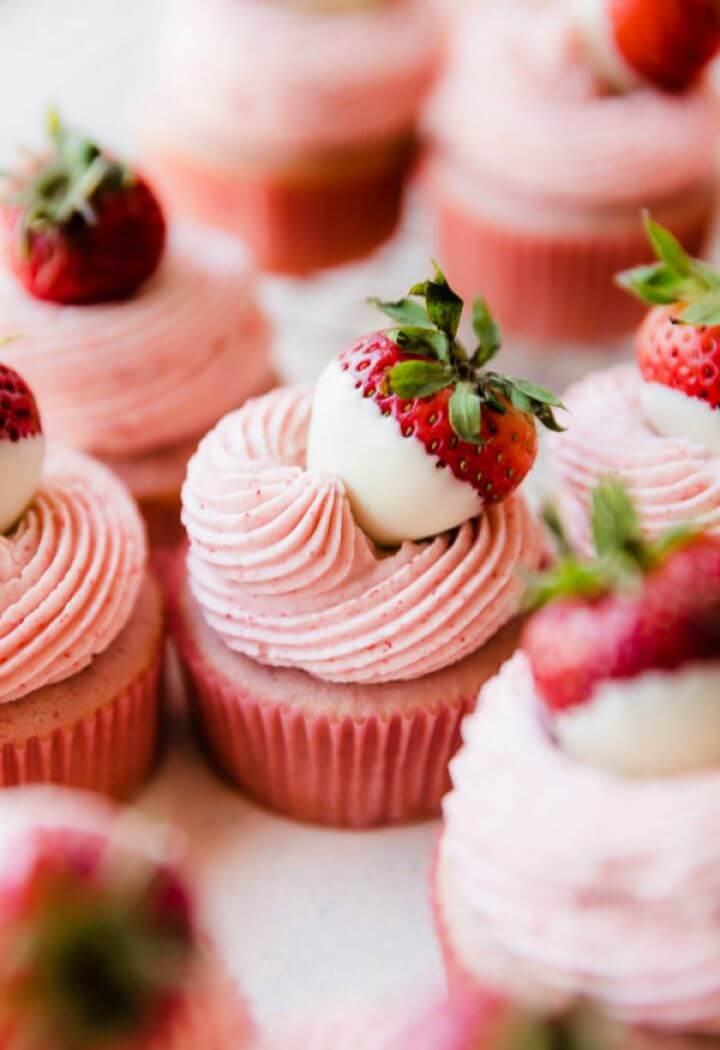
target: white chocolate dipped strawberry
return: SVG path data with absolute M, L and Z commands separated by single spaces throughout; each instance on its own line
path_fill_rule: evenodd
M 632 776 L 673 775 L 720 764 L 720 539 L 680 527 L 651 543 L 643 538 L 633 505 L 622 485 L 610 479 L 594 490 L 592 521 L 597 560 L 581 560 L 567 547 L 556 566 L 536 581 L 533 600 L 539 609 L 526 626 L 522 642 L 549 725 L 561 746 L 575 757 L 614 772 Z
M 572 0 L 572 8 L 589 58 L 598 76 L 612 88 L 626 92 L 648 84 L 669 92 L 684 91 L 692 85 L 720 49 L 720 6 L 716 0 Z
M 6 366 L 0 364 L 0 533 L 8 531 L 15 523 L 32 499 L 41 479 L 45 449 L 40 416 L 33 393 L 19 374 Z
M 500 333 L 484 302 L 478 298 L 473 307 L 473 325 L 479 346 L 469 353 L 456 337 L 464 305 L 437 268 L 433 279 L 414 286 L 405 300 L 376 304 L 400 327 L 370 334 L 327 366 L 317 383 L 306 455 L 308 468 L 341 478 L 359 524 L 379 544 L 390 545 L 438 534 L 480 514 L 484 506 L 504 500 L 519 486 L 533 465 L 537 452 L 536 419 L 550 429 L 559 429 L 552 410 L 561 404 L 551 393 L 524 380 L 507 377 L 485 367 L 500 347 Z

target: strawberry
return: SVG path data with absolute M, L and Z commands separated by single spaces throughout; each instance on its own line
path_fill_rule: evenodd
M 0 363 L 0 533 L 7 531 L 20 516 L 33 497 L 41 478 L 45 447 L 40 416 L 33 393 L 19 374 Z
M 470 355 L 456 337 L 464 305 L 437 267 L 434 279 L 412 287 L 407 299 L 392 303 L 370 300 L 402 327 L 370 335 L 340 357 L 341 368 L 352 376 L 359 394 L 374 401 L 380 413 L 395 420 L 402 438 L 418 440 L 439 469 L 448 468 L 455 477 L 473 487 L 486 504 L 503 501 L 518 487 L 534 463 L 537 452 L 536 418 L 550 429 L 560 429 L 551 410 L 562 405 L 550 392 L 524 380 L 509 377 L 484 368 L 500 348 L 500 332 L 481 298 L 474 303 L 473 324 L 478 346 Z M 415 299 L 424 298 L 424 306 Z
M 608 4 L 608 12 L 615 44 L 626 62 L 639 76 L 664 90 L 674 92 L 682 91 L 689 87 L 720 49 L 720 5 L 717 0 L 599 0 Z
M 713 409 L 720 406 L 720 275 L 705 263 L 689 257 L 672 234 L 646 216 L 646 226 L 651 243 L 659 259 L 658 263 L 628 271 L 618 277 L 619 284 L 653 307 L 639 331 L 636 344 L 636 355 L 640 371 L 645 381 L 658 383 L 704 401 Z
M 556 566 L 535 581 L 530 600 L 539 609 L 526 626 L 521 644 L 529 659 L 538 693 L 550 711 L 561 712 L 587 702 L 598 684 L 611 679 L 630 679 L 650 670 L 673 671 L 687 664 L 720 659 L 720 539 L 679 528 L 652 544 L 642 538 L 635 510 L 624 488 L 613 480 L 599 485 L 593 495 L 593 532 L 598 555 L 596 561 L 580 561 L 568 548 Z
M 9 265 L 28 292 L 36 298 L 64 304 L 88 304 L 127 298 L 156 271 L 165 248 L 166 227 L 162 209 L 150 185 L 90 140 L 66 128 L 53 115 L 49 125 L 51 151 L 28 170 L 9 178 L 3 204 Z
M 0 1032 L 12 1033 L 27 1050 L 60 1050 L 71 1046 L 78 1050 L 133 1046 L 163 1025 L 181 997 L 196 939 L 192 909 L 185 884 L 175 870 L 116 849 L 102 836 L 87 832 L 40 829 L 27 834 L 18 845 L 19 869 L 0 891 Z

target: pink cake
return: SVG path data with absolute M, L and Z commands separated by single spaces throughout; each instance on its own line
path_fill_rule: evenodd
M 608 89 L 588 57 L 571 2 L 485 4 L 466 17 L 456 39 L 450 67 L 429 115 L 429 128 L 435 144 L 427 174 L 438 225 L 440 257 L 461 293 L 482 287 L 507 330 L 534 343 L 602 343 L 629 331 L 640 316 L 636 306 L 612 287 L 613 274 L 648 255 L 639 224 L 640 209 L 647 206 L 693 250 L 699 250 L 708 233 L 715 200 L 715 149 L 720 111 L 711 83 L 701 79 L 683 93 L 668 95 L 649 84 L 640 84 L 624 95 Z M 584 7 L 600 6 L 600 0 L 588 0 Z
M 153 89 L 143 97 L 140 128 L 142 156 L 172 207 L 242 235 L 263 268 L 298 275 L 367 255 L 392 233 L 398 220 L 403 186 L 414 155 L 416 118 L 439 65 L 442 47 L 440 24 L 428 0 L 357 0 L 353 3 L 302 3 L 209 0 L 201 6 L 188 0 L 175 0 L 161 50 Z
M 51 445 L 46 453 L 38 414 L 31 392 L 17 374 L 0 365 L 0 783 L 2 787 L 41 780 L 92 789 L 123 798 L 133 794 L 145 781 L 154 760 L 158 727 L 160 670 L 164 643 L 163 609 L 158 589 L 147 568 L 148 549 L 142 520 L 128 491 L 108 469 L 83 454 Z
M 65 1050 L 70 1046 L 106 1050 L 249 1050 L 254 1044 L 254 1029 L 246 1008 L 197 928 L 196 908 L 180 864 L 179 843 L 166 830 L 82 795 L 35 788 L 9 792 L 0 802 L 0 911 L 2 918 L 0 965 L 0 1036 L 5 1050 Z

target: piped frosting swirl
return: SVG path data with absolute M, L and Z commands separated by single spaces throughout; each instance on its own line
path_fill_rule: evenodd
M 600 479 L 612 474 L 620 477 L 632 495 L 644 529 L 649 536 L 658 536 L 675 524 L 694 523 L 720 535 L 720 458 L 696 442 L 662 435 L 654 431 L 644 419 L 639 399 L 643 379 L 633 366 L 622 366 L 589 376 L 570 388 L 564 398 L 569 414 L 570 425 L 564 434 L 550 437 L 561 484 L 561 498 L 571 531 L 582 546 L 589 549 L 588 511 L 592 489 Z
M 519 652 L 484 689 L 477 710 L 464 724 L 464 747 L 451 766 L 455 788 L 444 802 L 446 825 L 440 856 L 443 908 L 451 938 L 472 973 L 546 1006 L 560 1006 L 576 999 L 589 1000 L 618 1020 L 660 1030 L 705 1033 L 720 1033 L 720 846 L 714 830 L 720 817 L 720 771 L 638 781 L 613 775 L 575 761 L 557 748 L 543 724 L 527 657 Z
M 0 535 L 0 703 L 16 700 L 46 685 L 63 681 L 87 667 L 95 655 L 106 651 L 128 622 L 140 592 L 146 565 L 146 538 L 138 511 L 122 484 L 104 467 L 80 453 L 50 446 L 46 461 L 44 481 L 35 498 L 11 533 Z
M 183 492 L 183 518 L 189 537 L 188 571 L 192 591 L 208 623 L 230 648 L 269 665 L 299 668 L 331 682 L 375 683 L 416 678 L 454 663 L 477 649 L 518 612 L 523 589 L 522 570 L 536 568 L 541 556 L 542 536 L 522 497 L 515 496 L 451 532 L 422 543 L 405 543 L 392 554 L 377 550 L 355 522 L 340 480 L 303 467 L 313 391 L 289 388 L 251 402 L 225 418 L 205 437 L 190 464 Z

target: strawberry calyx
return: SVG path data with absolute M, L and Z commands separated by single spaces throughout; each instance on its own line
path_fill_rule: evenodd
M 21 235 L 25 246 L 29 247 L 31 235 L 51 229 L 65 228 L 75 221 L 92 226 L 96 219 L 94 203 L 105 191 L 121 189 L 133 184 L 134 176 L 129 168 L 109 156 L 91 139 L 65 126 L 55 111 L 51 109 L 47 118 L 47 130 L 52 150 L 29 172 L 10 176 L 10 190 L 7 203 L 22 209 Z
M 696 538 L 698 533 L 689 526 L 676 526 L 654 541 L 643 538 L 637 513 L 628 491 L 618 479 L 609 478 L 597 484 L 592 494 L 591 524 L 596 558 L 582 558 L 570 543 L 556 509 L 550 504 L 543 509 L 543 519 L 554 537 L 560 557 L 550 569 L 535 576 L 531 580 L 526 600 L 528 609 L 536 610 L 554 601 L 569 598 L 593 600 L 614 592 L 636 588 L 644 577 L 656 570 L 670 555 Z
M 402 351 L 412 356 L 394 365 L 387 373 L 388 390 L 402 399 L 424 398 L 450 388 L 449 417 L 451 428 L 460 440 L 482 445 L 482 416 L 485 408 L 504 415 L 508 403 L 539 420 L 547 429 L 562 431 L 552 409 L 565 407 L 553 393 L 526 380 L 508 376 L 485 368 L 501 348 L 501 333 L 484 300 L 480 297 L 474 302 L 472 326 L 478 346 L 470 353 L 457 337 L 464 308 L 463 300 L 453 291 L 436 263 L 434 278 L 413 285 L 406 298 L 391 302 L 374 299 L 367 300 L 399 325 L 386 333 Z
M 29 1038 L 28 1047 L 70 1047 L 74 1050 L 94 1050 L 121 1045 L 159 1025 L 179 1000 L 189 973 L 196 937 L 190 900 L 182 880 L 165 865 L 137 863 L 134 858 L 115 855 L 100 836 L 68 834 L 43 844 L 19 888 L 3 903 L 0 970 L 0 1018 L 20 1027 Z
M 646 211 L 644 222 L 649 241 L 658 259 L 656 263 L 638 267 L 620 273 L 616 279 L 617 284 L 647 304 L 680 307 L 673 315 L 673 322 L 695 326 L 712 326 L 720 324 L 720 273 L 703 261 L 691 257 L 672 233 L 653 220 Z

